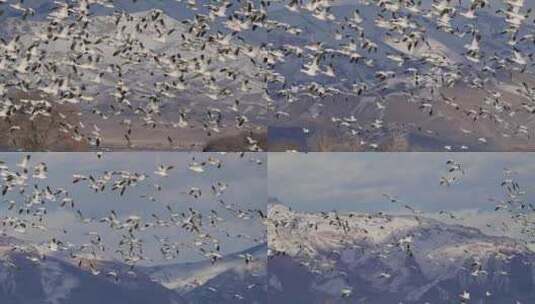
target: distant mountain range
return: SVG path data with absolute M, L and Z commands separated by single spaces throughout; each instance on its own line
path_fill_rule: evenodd
M 43 254 L 30 244 L 10 237 L 1 237 L 0 242 L 0 296 L 2 304 L 65 304 L 69 303 L 84 304 L 106 303 L 123 304 L 145 304 L 150 303 L 167 304 L 208 303 L 267 303 L 265 279 L 265 261 L 266 245 L 261 245 L 242 252 L 223 257 L 220 263 L 213 264 L 204 262 L 148 267 L 138 267 L 132 268 L 119 262 L 105 261 L 90 261 L 96 268 L 91 270 L 88 265 L 85 259 L 79 267 L 77 259 L 66 260 L 70 258 Z M 247 265 L 240 256 L 247 254 L 253 256 L 254 260 Z M 180 284 L 180 279 L 187 283 Z M 175 286 L 171 286 L 174 281 Z
M 513 303 L 535 303 L 535 253 L 517 241 L 509 238 L 488 236 L 476 229 L 462 226 L 445 224 L 439 221 L 411 216 L 309 214 L 294 212 L 281 205 L 271 205 L 270 216 L 273 222 L 269 235 L 270 253 L 268 260 L 268 279 L 270 299 L 275 303 L 368 303 L 381 304 L 404 303 L 432 303 L 436 304 L 457 303 L 484 303 L 496 304 Z M 470 301 L 460 297 L 469 294 Z M 343 291 L 351 294 L 343 298 Z
M 118 261 L 93 260 L 73 258 L 66 254 L 43 252 L 41 248 L 11 237 L 1 237 L 0 242 L 0 295 L 2 303 L 15 304 L 91 304 L 101 302 L 118 304 L 143 303 L 175 304 L 200 303 L 293 303 L 369 303 L 380 304 L 403 303 L 411 304 L 422 303 L 460 303 L 462 295 L 469 294 L 470 300 L 464 303 L 533 303 L 535 299 L 535 254 L 520 242 L 510 238 L 489 236 L 476 229 L 458 225 L 453 225 L 422 217 L 331 213 L 313 214 L 295 212 L 281 205 L 272 205 L 269 211 L 268 242 L 237 253 L 227 255 L 214 264 L 209 261 L 152 266 L 131 267 Z

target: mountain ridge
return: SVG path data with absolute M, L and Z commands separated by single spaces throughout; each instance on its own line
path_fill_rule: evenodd
M 294 212 L 283 206 L 272 205 L 270 211 L 270 255 L 268 261 L 270 294 L 285 303 L 284 298 L 300 297 L 296 294 L 311 294 L 310 303 L 322 303 L 327 300 L 345 304 L 346 299 L 341 296 L 341 290 L 348 289 L 352 291 L 351 299 L 357 303 L 370 301 L 381 304 L 396 301 L 407 303 L 449 303 L 460 299 L 459 295 L 465 291 L 471 292 L 474 303 L 497 303 L 514 299 L 526 304 L 535 299 L 535 253 L 518 241 L 505 237 L 487 236 L 476 228 L 446 224 L 419 216 L 402 216 L 328 213 L 312 214 Z M 291 286 L 297 281 L 301 282 L 299 286 Z M 294 274 L 302 279 L 292 278 Z

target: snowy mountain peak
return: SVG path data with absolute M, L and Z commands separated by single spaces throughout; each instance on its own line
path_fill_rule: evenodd
M 312 294 L 320 294 L 335 303 L 340 296 L 337 292 L 343 289 L 358 291 L 360 295 L 354 296 L 352 300 L 373 298 L 375 303 L 396 303 L 401 300 L 405 303 L 453 303 L 463 290 L 470 290 L 474 299 L 483 299 L 489 289 L 495 296 L 488 303 L 505 303 L 500 301 L 513 298 L 534 300 L 533 289 L 518 291 L 514 287 L 521 279 L 525 285 L 533 287 L 535 275 L 534 268 L 535 254 L 519 241 L 510 238 L 489 236 L 474 228 L 449 224 L 419 216 L 407 215 L 321 213 L 317 214 L 293 212 L 285 206 L 273 205 L 270 211 L 270 222 L 268 226 L 268 235 L 270 250 L 270 284 L 274 283 L 275 293 L 279 292 L 286 297 L 284 285 L 293 285 L 291 275 L 299 275 Z M 302 292 L 304 287 L 292 289 Z M 504 289 L 496 292 L 497 287 Z

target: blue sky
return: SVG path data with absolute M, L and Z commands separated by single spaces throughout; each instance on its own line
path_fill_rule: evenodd
M 333 153 L 323 154 L 319 153 L 297 154 L 271 153 L 268 165 L 269 194 L 296 209 L 307 211 L 320 211 L 337 210 L 371 212 L 386 210 L 395 211 L 398 207 L 387 200 L 382 194 L 384 193 L 395 196 L 424 212 L 434 212 L 442 210 L 459 210 L 474 209 L 484 211 L 493 210 L 496 204 L 489 202 L 489 198 L 504 198 L 500 184 L 504 177 L 504 167 L 516 170 L 515 178 L 526 191 L 528 200 L 533 197 L 535 177 L 535 154 L 531 153 Z M 458 181 L 449 187 L 440 186 L 440 177 L 446 175 L 448 170 L 445 162 L 450 159 L 462 163 L 466 174 L 460 177 Z
M 113 208 L 121 217 L 136 215 L 152 221 L 151 215 L 155 214 L 163 218 L 168 214 L 165 206 L 170 204 L 176 212 L 186 212 L 189 207 L 196 209 L 207 215 L 212 208 L 225 220 L 220 227 L 231 234 L 247 234 L 252 239 L 228 237 L 216 230 L 208 230 L 220 239 L 223 253 L 235 252 L 255 245 L 253 238 L 264 238 L 264 229 L 260 221 L 238 219 L 223 208 L 217 202 L 220 198 L 226 203 L 231 203 L 244 209 L 265 209 L 267 196 L 265 154 L 246 154 L 242 159 L 238 154 L 196 153 L 133 152 L 119 153 L 104 153 L 103 158 L 99 160 L 94 153 L 32 153 L 31 166 L 43 161 L 49 166 L 48 179 L 41 181 L 37 180 L 41 187 L 49 185 L 54 189 L 61 187 L 69 191 L 76 204 L 75 209 L 80 209 L 86 217 L 93 217 L 97 220 L 108 215 Z M 46 218 L 48 231 L 29 230 L 24 234 L 7 231 L 18 237 L 39 242 L 49 240 L 52 236 L 78 244 L 88 242 L 87 232 L 96 231 L 101 233 L 109 245 L 116 244 L 120 237 L 120 233 L 113 233 L 103 224 L 82 225 L 70 209 L 63 209 L 52 203 L 45 203 L 49 213 Z M 72 174 L 100 176 L 107 170 L 123 170 L 146 174 L 150 177 L 129 190 L 121 197 L 117 191 L 107 190 L 103 193 L 95 193 L 88 188 L 88 183 L 82 182 L 72 185 Z M 193 235 L 177 228 L 143 231 L 142 238 L 147 240 L 148 248 L 155 242 L 154 235 L 167 236 L 172 240 L 188 243 Z M 209 165 L 203 173 L 195 173 L 187 168 L 194 158 L 196 162 L 204 161 L 211 157 L 219 159 L 223 162 L 221 170 Z M 18 170 L 15 164 L 27 153 L 0 153 L 0 157 L 11 170 Z M 183 246 L 180 258 L 170 262 L 183 262 L 203 259 L 194 250 Z M 228 183 L 228 188 L 219 198 L 211 194 L 211 185 L 219 182 Z M 167 178 L 158 176 L 153 173 L 160 164 L 174 165 Z M 198 200 L 186 194 L 191 187 L 199 187 L 204 193 Z M 162 263 L 158 251 L 148 249 L 147 251 L 154 263 Z M 13 192 L 5 196 L 6 201 L 12 199 L 21 204 L 22 196 Z M 16 215 L 8 210 L 5 203 L 0 210 L 0 217 Z M 154 196 L 158 201 L 152 202 L 140 195 Z M 155 191 L 154 184 L 159 184 L 163 187 L 161 192 Z M 68 234 L 63 234 L 62 229 L 67 229 Z M 32 179 L 28 181 L 30 185 L 36 180 Z

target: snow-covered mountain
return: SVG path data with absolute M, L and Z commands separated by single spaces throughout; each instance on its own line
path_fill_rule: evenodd
M 92 273 L 85 266 L 79 267 L 69 262 L 53 256 L 43 255 L 34 247 L 24 242 L 11 238 L 3 237 L 0 241 L 0 297 L 2 303 L 11 304 L 53 304 L 76 303 L 83 304 L 106 303 L 129 304 L 135 303 L 142 304 L 148 303 L 179 304 L 187 302 L 176 293 L 154 282 L 147 276 L 139 272 L 129 271 L 128 266 L 118 263 L 106 263 L 98 266 L 100 273 L 96 274 Z M 116 277 L 111 273 L 117 273 Z
M 445 224 L 439 221 L 420 217 L 356 214 L 310 214 L 294 212 L 281 205 L 272 205 L 269 212 L 270 222 L 268 229 L 270 255 L 268 259 L 268 283 L 270 296 L 278 303 L 459 303 L 465 292 L 471 295 L 469 303 L 532 303 L 535 299 L 535 254 L 520 242 L 510 238 L 489 236 L 476 229 L 457 225 Z M 341 296 L 346 291 L 346 297 Z
M 96 303 L 135 304 L 156 303 L 160 304 L 213 303 L 251 303 L 256 304 L 267 303 L 266 270 L 266 256 L 267 246 L 263 244 L 237 253 L 225 256 L 217 263 L 203 262 L 146 267 L 132 267 L 117 261 L 111 261 L 77 258 L 61 252 L 44 252 L 42 247 L 4 235 L 0 240 L 0 293 L 1 303 L 12 304 L 92 304 Z
M 153 280 L 177 292 L 183 297 L 193 303 L 238 303 L 243 302 L 255 304 L 267 303 L 266 276 L 266 263 L 267 245 L 264 243 L 237 253 L 226 256 L 214 264 L 208 261 L 151 267 L 144 270 Z

